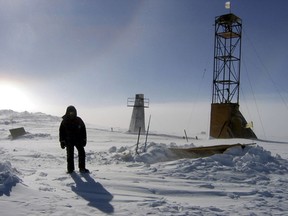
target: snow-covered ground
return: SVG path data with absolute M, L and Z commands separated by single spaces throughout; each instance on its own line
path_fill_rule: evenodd
M 18 113 L 3 109 L 0 113 L 0 215 L 50 215 L 131 215 L 246 215 L 288 215 L 288 144 L 281 142 L 259 141 L 241 139 L 213 140 L 198 135 L 198 140 L 190 138 L 188 142 L 181 137 L 155 134 L 148 137 L 146 152 L 143 151 L 145 136 L 141 136 L 138 156 L 135 152 L 137 139 L 137 135 L 127 134 L 123 130 L 115 128 L 113 130 L 87 125 L 88 143 L 86 148 L 87 158 L 87 167 L 92 173 L 82 175 L 77 172 L 71 175 L 66 174 L 66 159 L 65 150 L 61 149 L 58 140 L 58 130 L 61 119 L 40 113 Z M 203 158 L 179 158 L 170 151 L 170 147 L 186 148 L 196 146 L 206 146 L 220 144 L 231 144 L 240 143 L 245 144 L 257 142 L 243 149 L 239 147 L 230 148 L 226 153 Z M 12 141 L 9 135 L 10 128 L 24 127 L 28 134 Z M 77 150 L 75 156 L 75 163 L 77 168 Z

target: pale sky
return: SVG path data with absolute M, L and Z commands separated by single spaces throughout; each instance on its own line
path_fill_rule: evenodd
M 150 106 L 145 115 L 152 115 L 151 128 L 164 131 L 170 129 L 181 133 L 185 127 L 194 132 L 207 129 L 209 120 L 212 89 L 214 30 L 215 17 L 230 12 L 224 7 L 226 0 L 59 0 L 55 1 L 41 0 L 0 0 L 0 109 L 11 109 L 18 111 L 42 112 L 54 115 L 61 116 L 69 104 L 75 105 L 79 113 L 86 122 L 107 126 L 128 128 L 132 109 L 127 107 L 127 98 L 142 92 L 150 101 Z M 288 0 L 232 0 L 231 11 L 242 19 L 243 28 L 242 37 L 241 81 L 240 106 L 247 120 L 256 122 L 255 131 L 266 137 L 277 135 L 273 132 L 283 120 L 288 121 L 288 89 L 287 85 L 288 51 L 287 37 L 288 29 Z M 280 137 L 287 134 L 281 127 Z M 276 121 L 271 127 L 272 119 Z M 276 111 L 272 115 L 271 110 Z

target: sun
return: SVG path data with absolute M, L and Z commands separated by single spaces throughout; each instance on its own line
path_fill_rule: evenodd
M 22 86 L 20 84 L 6 81 L 0 81 L 0 109 L 10 109 L 16 111 L 28 111 L 35 108 L 35 106 L 31 97 L 31 96 L 27 90 Z

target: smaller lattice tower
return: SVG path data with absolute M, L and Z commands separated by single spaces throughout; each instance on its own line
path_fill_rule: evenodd
M 149 99 L 144 98 L 144 94 L 136 94 L 135 98 L 128 98 L 127 101 L 127 106 L 129 107 L 133 107 L 133 111 L 132 114 L 129 128 L 128 132 L 133 133 L 138 133 L 140 129 L 141 134 L 142 133 L 145 133 L 145 113 L 144 109 L 147 108 L 149 108 Z

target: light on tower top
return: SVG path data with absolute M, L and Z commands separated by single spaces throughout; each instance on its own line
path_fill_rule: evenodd
M 225 4 L 225 8 L 227 9 L 231 9 L 231 5 L 230 1 L 227 1 Z

